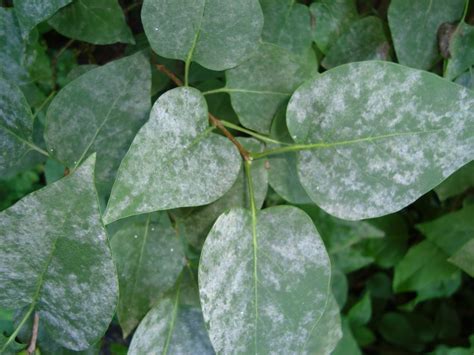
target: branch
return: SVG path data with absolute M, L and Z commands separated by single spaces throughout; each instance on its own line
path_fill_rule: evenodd
M 39 321 L 39 315 L 36 311 L 34 315 L 34 321 L 32 330 L 32 334 L 31 339 L 29 345 L 27 349 L 27 353 L 30 354 L 30 355 L 35 353 L 37 339 L 38 335 Z
M 212 125 L 221 130 L 224 135 L 236 146 L 239 152 L 245 161 L 251 161 L 252 159 L 250 154 L 237 140 L 225 127 L 221 121 L 216 117 L 209 112 L 209 120 Z M 183 82 L 172 72 L 164 65 L 160 64 L 156 64 L 157 69 L 162 72 L 166 75 L 178 86 L 183 86 Z

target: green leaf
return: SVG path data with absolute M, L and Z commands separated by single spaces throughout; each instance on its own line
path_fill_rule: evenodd
M 340 36 L 331 47 L 321 64 L 326 68 L 332 68 L 347 63 L 368 60 L 390 60 L 390 46 L 384 32 L 382 21 L 377 17 L 373 16 L 369 16 L 354 22 L 352 24 L 345 33 Z
M 439 185 L 435 189 L 438 196 L 442 201 L 462 193 L 470 187 L 474 187 L 474 160 L 464 166 L 449 177 Z
M 265 133 L 269 132 L 274 117 L 281 106 L 286 103 L 295 89 L 306 79 L 317 73 L 317 64 L 315 54 L 309 52 L 303 56 L 293 54 L 284 49 L 272 44 L 262 43 L 258 51 L 249 59 L 238 66 L 226 72 L 227 85 L 221 90 L 230 93 L 232 105 L 237 114 L 242 125 L 254 130 Z
M 134 43 L 133 35 L 127 25 L 121 8 L 117 0 L 77 0 L 58 11 L 48 22 L 53 28 L 61 34 L 70 38 L 95 44 L 110 44 L 118 42 L 127 43 Z
M 20 27 L 12 9 L 0 7 L 0 78 L 8 80 L 18 85 L 25 95 L 28 101 L 32 105 L 36 105 L 42 102 L 44 96 L 32 82 L 29 73 L 31 62 L 31 57 L 36 55 L 35 50 L 31 46 L 35 44 L 35 38 L 37 41 L 37 35 L 32 37 L 27 41 L 22 38 Z
M 262 31 L 263 23 L 263 17 L 261 9 L 257 0 L 226 1 L 216 0 L 181 0 L 177 1 L 159 0 L 145 0 L 142 9 L 142 20 L 144 29 L 153 50 L 158 54 L 164 57 L 186 61 L 187 66 L 194 61 L 209 69 L 216 70 L 224 70 L 236 66 L 255 51 Z
M 211 341 L 217 353 L 226 353 L 230 352 L 264 354 L 274 352 L 285 353 L 296 352 L 300 354 L 308 353 L 312 336 L 327 336 L 314 333 L 324 313 L 330 290 L 330 263 L 322 241 L 309 217 L 299 209 L 289 206 L 279 206 L 260 211 L 253 217 L 249 210 L 235 209 L 221 215 L 213 227 L 204 245 L 199 266 L 199 278 L 201 302 L 205 321 L 208 325 Z
M 50 105 L 47 112 L 47 121 L 45 131 L 45 138 L 49 152 L 66 166 L 75 168 L 93 152 L 97 152 L 97 161 L 96 176 L 99 192 L 105 194 L 109 191 L 120 163 L 138 130 L 145 123 L 150 107 L 150 98 L 151 78 L 150 67 L 145 56 L 139 53 L 128 57 L 117 60 L 98 68 L 91 70 L 74 80 L 59 92 Z
M 246 179 L 244 170 L 242 166 L 237 179 L 229 191 L 227 191 L 224 195 L 214 202 L 206 206 L 185 209 L 181 209 L 178 213 L 174 213 L 178 229 L 184 236 L 188 242 L 200 250 L 205 239 L 217 218 L 226 210 L 239 207 L 246 208 L 250 208 L 250 200 L 248 194 L 248 183 Z M 252 163 L 252 180 L 254 184 L 254 197 L 257 208 L 261 208 L 264 202 L 267 193 L 268 183 L 268 174 L 265 166 L 266 160 L 259 160 Z M 265 147 L 256 140 L 249 138 L 238 138 L 239 142 L 249 151 L 260 151 Z
M 10 82 L 0 78 L 0 152 L 0 176 L 5 176 L 10 169 L 14 168 L 20 163 L 22 158 L 32 149 L 36 149 L 33 140 L 33 119 L 31 110 L 22 92 L 17 86 Z
M 450 56 L 446 68 L 445 77 L 451 80 L 456 78 L 466 70 L 474 65 L 474 26 L 469 25 L 464 22 L 461 22 L 456 29 L 451 39 L 449 47 Z
M 208 354 L 213 355 L 214 351 L 210 342 L 205 326 L 201 310 L 199 306 L 199 300 L 195 303 L 193 297 L 189 298 L 190 295 L 184 295 L 192 286 L 184 284 L 186 279 L 178 281 L 177 289 L 161 300 L 158 305 L 149 312 L 140 324 L 135 333 L 130 346 L 128 354 L 132 355 L 139 354 L 200 354 L 204 355 Z
M 472 239 L 465 244 L 453 255 L 447 260 L 461 269 L 467 273 L 472 277 L 474 277 L 474 239 Z
M 291 152 L 269 156 L 269 185 L 284 199 L 293 204 L 307 204 L 312 202 L 301 184 L 298 176 L 297 163 L 297 153 Z M 293 141 L 290 136 L 286 124 L 286 108 L 279 111 L 273 121 L 271 129 L 271 136 L 281 142 L 291 144 Z
M 285 150 L 299 150 L 298 168 L 300 180 L 311 199 L 328 212 L 340 218 L 349 219 L 360 219 L 380 216 L 397 211 L 419 198 L 473 158 L 474 154 L 474 122 L 472 114 L 474 107 L 474 92 L 451 83 L 432 74 L 407 68 L 396 64 L 376 61 L 347 64 L 328 71 L 301 86 L 293 95 L 287 110 L 287 123 L 291 136 L 298 144 Z
M 360 355 L 361 352 L 356 341 L 353 336 L 349 323 L 347 319 L 343 319 L 342 326 L 343 335 L 340 341 L 335 349 L 331 355 Z
M 40 23 L 48 19 L 61 8 L 72 2 L 72 0 L 46 0 L 42 1 L 32 0 L 13 0 L 14 9 L 24 36 L 28 35 L 30 31 Z
M 446 261 L 446 254 L 434 244 L 426 240 L 410 248 L 408 252 L 405 256 L 395 268 L 393 287 L 396 292 L 417 291 L 422 290 L 432 285 L 437 284 L 442 281 L 446 281 L 454 278 L 458 272 L 457 268 Z
M 444 251 L 449 256 L 455 253 L 465 244 L 472 239 L 474 239 L 474 205 L 469 205 L 460 210 L 452 213 L 446 214 L 439 218 L 432 221 L 417 225 L 416 228 L 422 232 L 427 238 L 429 240 Z
M 114 260 L 116 264 L 119 278 L 120 295 L 117 312 L 124 338 L 135 328 L 146 313 L 156 304 L 160 297 L 174 285 L 185 263 L 185 259 L 182 244 L 172 226 L 166 213 L 154 213 L 129 218 L 123 221 L 123 226 L 113 236 L 111 246 Z
M 209 204 L 219 198 L 232 187 L 240 171 L 241 161 L 237 150 L 229 140 L 224 137 L 211 132 L 212 128 L 208 128 L 208 113 L 205 99 L 199 91 L 192 88 L 182 87 L 168 91 L 157 100 L 152 109 L 149 120 L 138 133 L 121 164 L 111 195 L 104 219 L 109 223 L 128 216 L 160 210 Z
M 415 68 L 429 70 L 436 62 L 440 57 L 438 49 L 437 33 L 440 26 L 444 23 L 449 22 L 453 22 L 461 18 L 466 0 L 453 0 L 448 2 L 444 1 L 422 0 L 413 1 L 409 0 L 393 0 L 390 4 L 388 11 L 388 19 L 395 50 L 399 63 L 405 65 Z
M 323 53 L 327 53 L 332 44 L 340 37 L 358 17 L 356 5 L 354 0 L 317 0 L 311 4 L 310 9 L 312 17 L 313 39 L 317 46 Z
M 76 350 L 85 349 L 99 339 L 108 327 L 114 313 L 118 292 L 117 278 L 105 230 L 101 222 L 97 197 L 93 181 L 95 156 L 92 156 L 73 174 L 26 197 L 12 207 L 0 214 L 0 237 L 2 244 L 0 251 L 0 286 L 0 306 L 13 309 L 28 307 L 27 315 L 35 311 L 39 314 L 40 322 L 61 345 Z
M 275 44 L 292 52 L 298 54 L 306 54 L 311 48 L 312 39 L 311 20 L 309 9 L 306 5 L 299 4 L 292 0 L 260 0 L 264 17 L 264 25 L 262 35 L 263 41 Z
M 372 310 L 370 294 L 368 291 L 362 297 L 349 311 L 347 316 L 349 321 L 352 325 L 359 326 L 367 324 L 370 320 L 372 315 Z

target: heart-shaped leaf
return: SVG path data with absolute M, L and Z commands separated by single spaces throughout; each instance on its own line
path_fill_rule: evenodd
M 224 70 L 235 66 L 247 57 L 257 48 L 263 25 L 263 16 L 258 0 L 241 0 L 237 1 L 219 0 L 145 0 L 142 9 L 142 20 L 145 32 L 154 51 L 161 56 L 186 61 L 188 66 L 192 60 L 209 69 L 216 70 Z
M 474 92 L 428 73 L 385 62 L 360 62 L 341 66 L 326 72 L 301 86 L 293 96 L 287 109 L 287 123 L 290 133 L 300 149 L 298 167 L 301 182 L 311 199 L 328 212 L 342 219 L 361 219 L 379 216 L 400 210 L 430 190 L 474 157 Z
M 322 241 L 311 220 L 304 212 L 292 206 L 281 206 L 267 209 L 259 212 L 253 216 L 249 210 L 235 209 L 221 215 L 213 227 L 204 245 L 199 266 L 199 280 L 201 301 L 205 320 L 208 325 L 211 341 L 217 353 L 247 353 L 258 354 L 281 353 L 285 354 L 292 353 L 305 354 L 310 352 L 310 340 L 325 310 L 329 295 L 330 271 L 330 262 Z
M 34 311 L 39 314 L 40 322 L 61 345 L 74 350 L 83 350 L 96 342 L 106 330 L 114 314 L 118 292 L 118 282 L 105 230 L 101 222 L 97 196 L 93 182 L 95 155 L 93 155 L 73 174 L 29 195 L 13 206 L 0 214 L 0 286 L 0 306 L 10 309 L 18 309 L 28 307 L 27 315 Z
M 119 169 L 104 218 L 109 223 L 128 216 L 160 210 L 201 205 L 213 202 L 230 189 L 237 177 L 242 162 L 237 150 L 229 140 L 222 136 L 212 133 L 212 128 L 208 128 L 208 113 L 205 99 L 199 91 L 193 88 L 181 87 L 169 91 L 160 97 L 154 105 L 148 122 L 144 125 L 135 138 Z

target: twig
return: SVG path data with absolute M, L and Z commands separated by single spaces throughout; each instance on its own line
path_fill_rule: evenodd
M 219 119 L 214 116 L 210 113 L 209 114 L 209 119 L 212 125 L 213 125 L 222 131 L 223 134 L 236 146 L 244 160 L 247 161 L 251 161 L 252 159 L 250 154 L 225 127 Z
M 27 349 L 27 353 L 30 354 L 30 355 L 35 353 L 37 339 L 38 335 L 39 321 L 39 315 L 36 311 L 34 315 L 34 320 L 33 324 L 32 333 L 31 339 L 29 345 Z
M 221 121 L 216 117 L 210 113 L 208 113 L 211 124 L 222 131 L 222 132 L 237 148 L 245 161 L 252 161 L 251 155 L 237 140 L 225 127 Z M 178 86 L 183 86 L 183 82 L 172 72 L 164 65 L 160 64 L 156 64 L 157 69 L 165 74 Z
M 156 64 L 156 68 L 160 71 L 166 75 L 174 82 L 176 86 L 183 86 L 183 81 L 180 79 L 164 65 L 160 64 Z

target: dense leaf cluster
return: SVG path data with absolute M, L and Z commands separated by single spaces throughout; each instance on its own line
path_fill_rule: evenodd
M 474 348 L 473 308 L 474 304 L 474 42 L 473 11 L 468 0 L 313 0 L 145 0 L 141 2 L 109 0 L 12 0 L 0 7 L 0 216 L 0 352 L 82 353 L 177 354 L 326 354 L 395 353 L 472 354 Z

